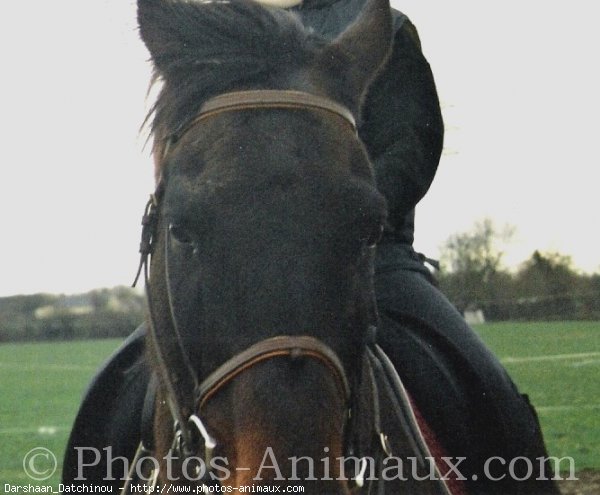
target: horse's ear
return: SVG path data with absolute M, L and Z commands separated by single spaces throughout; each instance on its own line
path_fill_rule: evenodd
M 179 43 L 177 30 L 172 28 L 175 21 L 167 10 L 169 10 L 169 2 L 162 0 L 137 0 L 137 16 L 140 35 L 144 43 L 149 51 L 156 68 L 161 72 L 165 71 L 167 64 L 167 58 L 174 50 Z
M 355 22 L 351 25 L 329 45 L 325 47 L 319 56 L 319 67 L 329 74 L 334 84 L 334 91 L 342 92 L 341 96 L 345 103 L 354 107 L 359 106 L 365 91 L 389 56 L 392 45 L 392 18 L 389 0 L 368 0 L 363 10 Z
M 155 67 L 164 76 L 177 67 L 181 67 L 190 62 L 198 33 L 194 33 L 193 28 L 194 18 L 199 14 L 194 2 L 167 0 L 137 0 L 137 16 L 140 35 L 150 54 Z

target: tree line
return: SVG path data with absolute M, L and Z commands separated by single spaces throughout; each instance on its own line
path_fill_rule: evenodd
M 37 294 L 33 295 L 23 295 L 0 298 L 0 342 L 12 341 L 59 340 L 126 337 L 143 321 L 145 310 L 145 297 L 138 292 L 126 287 L 95 290 L 84 294 L 70 295 Z
M 440 269 L 437 275 L 441 289 L 460 311 L 482 310 L 487 320 L 600 320 L 600 274 L 583 274 L 576 270 L 570 257 L 557 253 L 536 251 L 515 271 L 508 270 L 503 264 L 504 246 L 509 243 L 514 232 L 513 228 L 498 228 L 489 218 L 476 223 L 472 230 L 451 236 L 443 246 L 440 259 Z M 128 335 L 143 321 L 145 314 L 145 297 L 139 292 L 123 286 L 111 289 L 102 289 L 72 296 L 44 294 L 0 298 L 0 341 L 58 340 L 124 337 Z
M 560 253 L 536 251 L 513 272 L 503 265 L 504 247 L 509 244 L 515 229 L 509 227 L 499 228 L 488 218 L 476 223 L 471 231 L 455 234 L 448 239 L 442 248 L 438 278 L 442 290 L 461 312 L 482 309 L 487 320 L 600 320 L 600 274 L 584 274 L 575 269 L 571 258 Z

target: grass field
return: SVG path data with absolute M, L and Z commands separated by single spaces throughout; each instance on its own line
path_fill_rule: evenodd
M 0 344 L 0 382 L 1 386 L 0 413 L 0 487 L 6 483 L 25 484 L 34 482 L 26 476 L 22 465 L 25 454 L 35 447 L 45 447 L 55 454 L 60 464 L 71 425 L 83 392 L 94 372 L 101 363 L 120 343 L 114 340 L 50 343 Z M 54 477 L 42 483 L 56 485 L 59 481 L 60 465 Z
M 527 393 L 537 410 L 549 451 L 552 455 L 574 457 L 577 469 L 590 468 L 600 469 L 600 322 L 563 322 L 558 323 L 487 324 L 477 328 L 484 341 L 495 351 L 523 393 Z
M 523 392 L 528 394 L 538 411 L 551 455 L 574 457 L 577 470 L 588 468 L 600 469 L 600 322 L 563 322 L 559 323 L 518 323 L 486 324 L 477 328 L 484 341 L 496 352 Z M 54 453 L 60 463 L 70 426 L 87 383 L 100 363 L 119 345 L 119 340 L 0 345 L 0 487 L 7 483 L 21 484 L 36 483 L 25 475 L 22 464 L 25 454 L 35 447 L 45 447 Z M 60 465 L 55 475 L 42 483 L 57 485 L 59 481 Z

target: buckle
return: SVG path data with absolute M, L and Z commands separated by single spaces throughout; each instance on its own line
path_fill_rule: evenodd
M 185 458 L 191 457 L 198 454 L 203 445 L 204 451 L 204 456 L 203 461 L 208 467 L 213 457 L 214 451 L 217 445 L 216 441 L 208 432 L 202 421 L 197 414 L 192 414 L 188 420 L 188 429 L 185 436 L 190 439 L 189 444 L 184 440 L 184 434 L 178 422 L 174 423 L 174 436 L 172 446 L 172 450 Z

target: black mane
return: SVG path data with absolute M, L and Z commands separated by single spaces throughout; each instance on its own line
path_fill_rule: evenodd
M 165 83 L 147 119 L 154 117 L 151 128 L 155 138 L 163 139 L 178 132 L 197 112 L 202 103 L 213 95 L 231 90 L 280 86 L 313 58 L 315 51 L 325 43 L 308 33 L 294 15 L 283 10 L 266 8 L 250 0 L 231 0 L 208 2 L 161 0 L 141 0 L 138 15 L 141 35 L 152 52 L 155 69 L 155 80 Z

